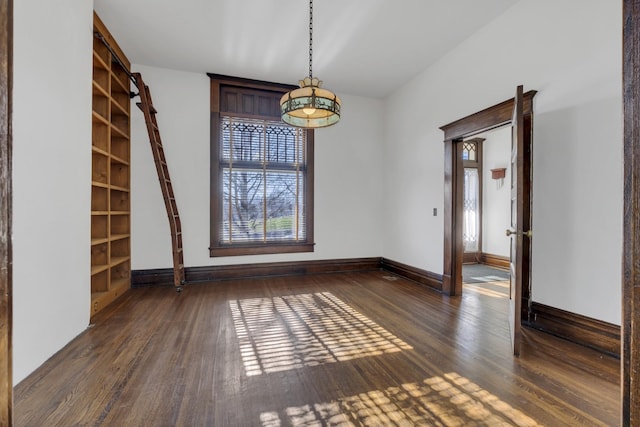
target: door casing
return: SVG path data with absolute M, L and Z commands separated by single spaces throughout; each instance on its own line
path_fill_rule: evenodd
M 444 134 L 444 249 L 443 282 L 442 289 L 443 293 L 453 296 L 462 294 L 462 267 L 464 252 L 462 241 L 462 206 L 463 184 L 462 146 L 461 141 L 487 131 L 511 124 L 515 99 L 511 98 L 502 102 L 470 115 L 440 127 Z M 524 131 L 529 134 L 532 142 L 533 116 L 533 98 L 537 92 L 532 90 L 524 93 Z M 525 320 L 528 312 L 528 302 L 530 294 L 530 289 L 528 285 L 523 287 L 522 297 L 523 303 L 522 308 Z M 530 207 L 526 211 L 530 222 L 531 190 L 531 183 L 529 183 L 528 195 L 525 199 L 525 205 Z M 522 268 L 530 269 L 529 257 L 530 253 L 522 254 L 527 261 Z

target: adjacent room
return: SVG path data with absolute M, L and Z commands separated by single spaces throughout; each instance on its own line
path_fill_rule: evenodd
M 634 335 L 624 329 L 624 303 L 625 186 L 623 86 L 623 3 L 598 0 L 402 0 L 185 0 L 178 2 L 147 0 L 13 0 L 11 229 L 10 362 L 14 425 L 153 425 L 268 426 L 437 425 L 444 426 L 629 425 L 629 372 L 621 374 L 622 342 Z

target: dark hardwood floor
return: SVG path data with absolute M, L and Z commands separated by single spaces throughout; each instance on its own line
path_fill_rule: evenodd
M 467 291 L 462 298 L 447 297 L 383 271 L 367 272 L 232 281 L 187 286 L 180 295 L 170 288 L 136 288 L 96 317 L 96 323 L 15 388 L 15 423 L 19 426 L 61 426 L 84 425 L 123 426 L 317 426 L 325 425 L 526 426 L 611 426 L 619 424 L 619 360 L 533 330 L 524 329 L 524 344 L 520 358 L 510 357 L 507 318 L 508 299 Z

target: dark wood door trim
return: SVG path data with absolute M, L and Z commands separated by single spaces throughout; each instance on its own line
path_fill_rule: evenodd
M 624 193 L 623 242 L 622 337 L 621 360 L 622 426 L 640 425 L 640 389 L 637 384 L 640 378 L 640 199 L 640 75 L 637 71 L 640 67 L 640 0 L 623 0 L 623 80 L 624 136 Z
M 458 208 L 462 203 L 462 187 L 463 171 L 460 141 L 478 134 L 511 123 L 514 99 L 512 98 L 488 108 L 445 125 L 439 128 L 444 132 L 444 151 L 445 155 L 444 174 L 444 241 L 443 292 L 449 295 L 460 295 L 462 291 L 462 279 L 461 268 L 463 259 L 462 232 L 462 212 Z M 525 129 L 532 129 L 531 125 L 533 117 L 533 101 L 536 91 L 529 91 L 524 94 L 524 102 L 523 109 L 525 120 Z M 523 294 L 523 299 L 528 290 L 524 289 Z
M 511 342 L 514 356 L 520 356 L 522 309 L 522 293 L 524 276 L 530 276 L 523 268 L 523 248 L 529 244 L 529 239 L 523 234 L 529 230 L 528 225 L 524 223 L 524 210 L 530 210 L 530 206 L 524 206 L 524 194 L 529 192 L 524 183 L 524 166 L 529 160 L 524 150 L 527 143 L 525 139 L 523 109 L 523 88 L 521 84 L 516 89 L 516 94 L 512 119 L 511 166 L 511 199 L 510 214 L 511 218 L 510 225 L 515 234 L 510 236 L 511 253 L 510 258 L 510 290 L 509 313 L 509 325 L 511 337 Z
M 13 404 L 12 369 L 12 249 L 11 245 L 12 223 L 12 134 L 11 130 L 12 112 L 12 56 L 13 34 L 13 0 L 0 0 L 0 426 L 12 426 L 12 408 Z
M 445 141 L 466 138 L 497 128 L 510 123 L 512 118 L 513 106 L 513 97 L 500 103 L 440 127 L 441 130 L 445 133 L 444 137 Z M 524 116 L 533 115 L 533 99 L 537 91 L 533 90 L 525 93 L 524 98 L 523 112 Z

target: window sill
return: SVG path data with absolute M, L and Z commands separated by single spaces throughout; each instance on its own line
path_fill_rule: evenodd
M 210 257 L 238 256 L 247 255 L 277 254 L 284 253 L 290 253 L 313 252 L 315 243 L 268 243 L 266 244 L 262 244 L 226 245 L 209 248 L 210 253 Z

